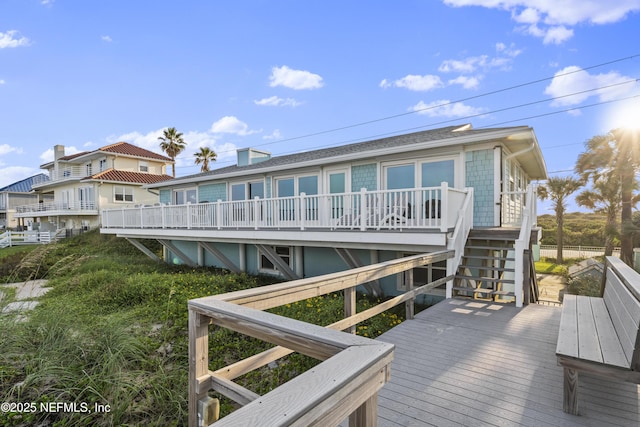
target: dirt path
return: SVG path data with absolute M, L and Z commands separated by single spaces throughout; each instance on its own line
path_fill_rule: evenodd
M 34 280 L 25 282 L 6 284 L 0 284 L 0 302 L 5 298 L 5 293 L 2 289 L 13 288 L 16 290 L 15 301 L 8 304 L 1 311 L 2 314 L 15 313 L 22 313 L 32 309 L 40 303 L 36 299 L 47 293 L 52 288 L 46 287 L 47 280 Z
M 561 276 L 548 274 L 538 274 L 539 299 L 542 301 L 554 302 L 558 303 L 561 301 L 561 297 L 567 289 L 567 279 Z

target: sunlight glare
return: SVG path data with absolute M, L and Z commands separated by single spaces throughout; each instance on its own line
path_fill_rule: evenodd
M 623 128 L 631 130 L 640 130 L 640 98 L 636 97 L 618 106 L 610 111 L 605 120 L 606 129 L 609 130 L 617 128 Z

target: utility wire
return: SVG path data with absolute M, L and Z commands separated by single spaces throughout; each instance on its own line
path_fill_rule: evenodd
M 340 131 L 423 112 L 455 104 L 517 89 L 561 77 L 621 62 L 638 58 L 640 53 L 628 56 L 567 72 L 550 76 L 492 91 L 481 94 L 406 112 L 340 127 L 330 129 L 255 145 L 253 147 L 259 147 L 303 139 Z M 316 149 L 379 137 L 438 125 L 472 118 L 523 107 L 594 91 L 632 82 L 636 82 L 640 79 L 634 79 L 619 83 L 560 96 L 509 107 L 492 111 L 437 122 L 422 126 L 351 140 L 325 146 L 311 147 L 311 149 Z M 561 113 L 576 109 L 609 103 L 611 100 L 586 106 L 582 106 L 545 114 L 498 123 L 500 124 Z M 217 164 L 232 163 L 230 161 Z M 232 152 L 229 150 L 218 153 Z M 620 99 L 621 101 L 632 97 Z M 482 126 L 481 128 L 490 126 Z

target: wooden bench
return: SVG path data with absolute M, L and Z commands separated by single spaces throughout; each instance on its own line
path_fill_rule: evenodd
M 556 352 L 558 362 L 564 369 L 564 411 L 574 415 L 578 415 L 578 371 L 634 383 L 640 383 L 640 275 L 617 258 L 607 256 L 604 283 L 603 298 L 569 295 L 564 296 L 562 314 Z

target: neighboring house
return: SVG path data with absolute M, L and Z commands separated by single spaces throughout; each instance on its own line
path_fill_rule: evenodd
M 54 146 L 54 161 L 41 165 L 49 173 L 42 180 L 34 180 L 33 190 L 40 198 L 40 202 L 17 207 L 16 217 L 21 218 L 35 217 L 36 221 L 52 223 L 56 228 L 77 229 L 97 228 L 100 224 L 100 210 L 112 207 L 130 207 L 159 202 L 159 192 L 142 187 L 146 184 L 152 184 L 172 179 L 166 172 L 168 166 L 173 162 L 170 158 L 125 142 L 119 142 L 94 150 L 65 156 L 65 147 L 61 145 Z M 43 201 L 46 196 L 53 201 Z
M 447 295 L 459 294 L 490 299 L 513 295 L 522 304 L 522 283 L 527 272 L 523 258 L 535 221 L 535 196 L 531 180 L 546 179 L 546 167 L 533 129 L 527 126 L 478 130 L 465 125 L 443 128 L 288 155 L 272 157 L 266 152 L 250 149 L 238 150 L 238 165 L 145 186 L 150 190 L 159 191 L 161 206 L 105 210 L 101 232 L 124 237 L 146 252 L 139 239 L 154 238 L 163 243 L 167 262 L 223 267 L 231 270 L 280 275 L 288 279 L 314 276 L 398 258 L 410 254 L 454 249 L 456 257 L 431 266 L 415 269 L 412 275 L 384 278 L 370 285 L 374 293 L 387 295 L 458 272 L 460 277 L 448 284 Z M 495 258 L 480 272 L 481 261 L 470 259 L 474 250 L 485 250 L 486 245 L 504 244 L 505 237 L 464 251 L 471 226 L 487 230 L 501 227 L 515 236 L 508 245 L 507 256 L 498 257 L 498 248 L 489 251 Z M 471 284 L 469 275 L 496 274 L 490 291 L 476 280 Z M 470 290 L 469 286 L 481 287 L 481 291 Z
M 49 196 L 45 196 L 41 200 L 38 195 L 31 192 L 33 183 L 36 182 L 43 182 L 48 180 L 48 176 L 44 174 L 38 174 L 11 184 L 0 189 L 0 228 L 6 228 L 15 229 L 27 226 L 33 222 L 34 217 L 19 218 L 15 218 L 16 208 L 21 205 L 38 203 L 39 201 L 48 202 L 53 198 Z

